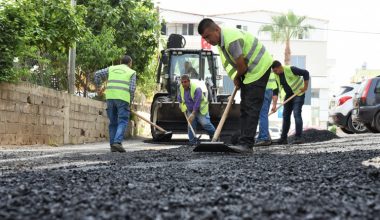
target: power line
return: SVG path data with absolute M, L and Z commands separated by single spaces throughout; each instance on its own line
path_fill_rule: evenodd
M 180 11 L 168 9 L 165 9 L 161 8 L 162 11 L 172 11 L 182 13 L 191 14 L 193 15 L 206 17 L 223 19 L 228 20 L 238 21 L 243 22 L 260 24 L 267 25 L 275 25 L 274 23 L 257 21 L 252 20 L 238 19 L 231 18 L 225 17 L 216 16 L 208 15 L 210 16 L 205 15 L 197 14 L 189 12 Z M 313 29 L 326 31 L 330 31 L 348 33 L 363 34 L 380 35 L 380 32 L 359 31 L 351 30 L 338 29 L 322 28 L 314 27 Z M 291 27 L 296 27 L 294 26 L 288 26 Z
M 314 27 L 313 29 L 328 31 L 341 32 L 350 33 L 363 34 L 367 34 L 380 35 L 380 32 L 376 32 L 360 31 L 350 30 L 336 29 L 322 28 Z M 254 23 L 268 25 L 275 25 L 274 23 L 264 22 L 249 20 L 241 19 L 237 19 L 224 17 L 214 16 L 209 16 L 212 18 L 216 18 L 229 20 L 245 22 L 250 23 Z M 290 27 L 296 27 L 294 26 L 287 26 Z

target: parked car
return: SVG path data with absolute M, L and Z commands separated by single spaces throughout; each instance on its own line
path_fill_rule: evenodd
M 330 102 L 329 119 L 329 123 L 334 124 L 341 128 L 342 131 L 348 134 L 359 133 L 364 133 L 368 131 L 364 124 L 358 121 L 352 120 L 353 101 L 353 97 L 360 87 L 360 83 L 358 84 L 353 84 L 346 86 L 342 86 L 338 94 L 333 96 L 332 100 Z
M 353 120 L 363 123 L 369 131 L 376 133 L 380 132 L 380 76 L 364 81 L 361 85 L 354 99 L 354 109 L 352 114 L 353 116 Z

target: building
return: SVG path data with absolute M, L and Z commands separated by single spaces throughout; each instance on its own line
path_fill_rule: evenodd
M 327 33 L 328 21 L 326 20 L 314 18 L 307 18 L 304 24 L 309 24 L 315 27 L 309 34 L 305 35 L 299 36 L 291 41 L 291 53 L 292 51 L 291 61 L 292 65 L 306 69 L 310 72 L 312 79 L 310 84 L 311 88 L 307 92 L 305 100 L 305 105 L 303 109 L 304 127 L 316 126 L 323 127 L 327 127 L 328 115 L 328 106 L 329 92 L 328 77 L 329 61 L 327 58 L 327 42 L 328 38 Z M 282 13 L 261 10 L 232 13 L 205 15 L 160 8 L 160 16 L 164 24 L 162 27 L 162 34 L 164 38 L 173 33 L 184 35 L 187 43 L 186 48 L 201 49 L 201 36 L 197 33 L 197 28 L 199 21 L 206 17 L 211 18 L 222 26 L 235 27 L 250 32 L 259 38 L 275 59 L 282 61 L 284 60 L 284 52 L 285 44 L 272 42 L 270 34 L 266 33 L 258 33 L 259 28 L 264 24 L 271 24 L 271 16 L 277 16 Z M 271 121 L 280 123 L 282 119 L 281 112 L 270 117 Z M 222 82 L 229 85 L 222 85 L 231 91 L 233 87 L 232 82 L 226 79 Z
M 380 70 L 378 69 L 357 69 L 355 75 L 351 78 L 351 82 L 354 83 L 361 82 L 368 79 L 378 76 L 380 76 Z

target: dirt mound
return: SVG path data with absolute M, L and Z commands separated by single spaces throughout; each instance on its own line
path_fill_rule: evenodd
M 327 141 L 334 139 L 339 138 L 337 135 L 327 130 L 309 129 L 308 130 L 304 130 L 303 133 L 302 137 L 303 137 L 305 143 L 311 143 Z M 296 135 L 291 135 L 288 140 L 291 142 L 294 140 L 295 136 Z

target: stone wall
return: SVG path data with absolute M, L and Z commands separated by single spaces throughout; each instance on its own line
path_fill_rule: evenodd
M 43 144 L 53 145 L 70 144 L 76 144 L 90 142 L 106 141 L 108 134 L 108 121 L 106 113 L 106 103 L 72 95 L 67 94 L 66 92 L 58 91 L 26 83 L 14 84 L 0 83 L 0 145 L 20 145 Z

